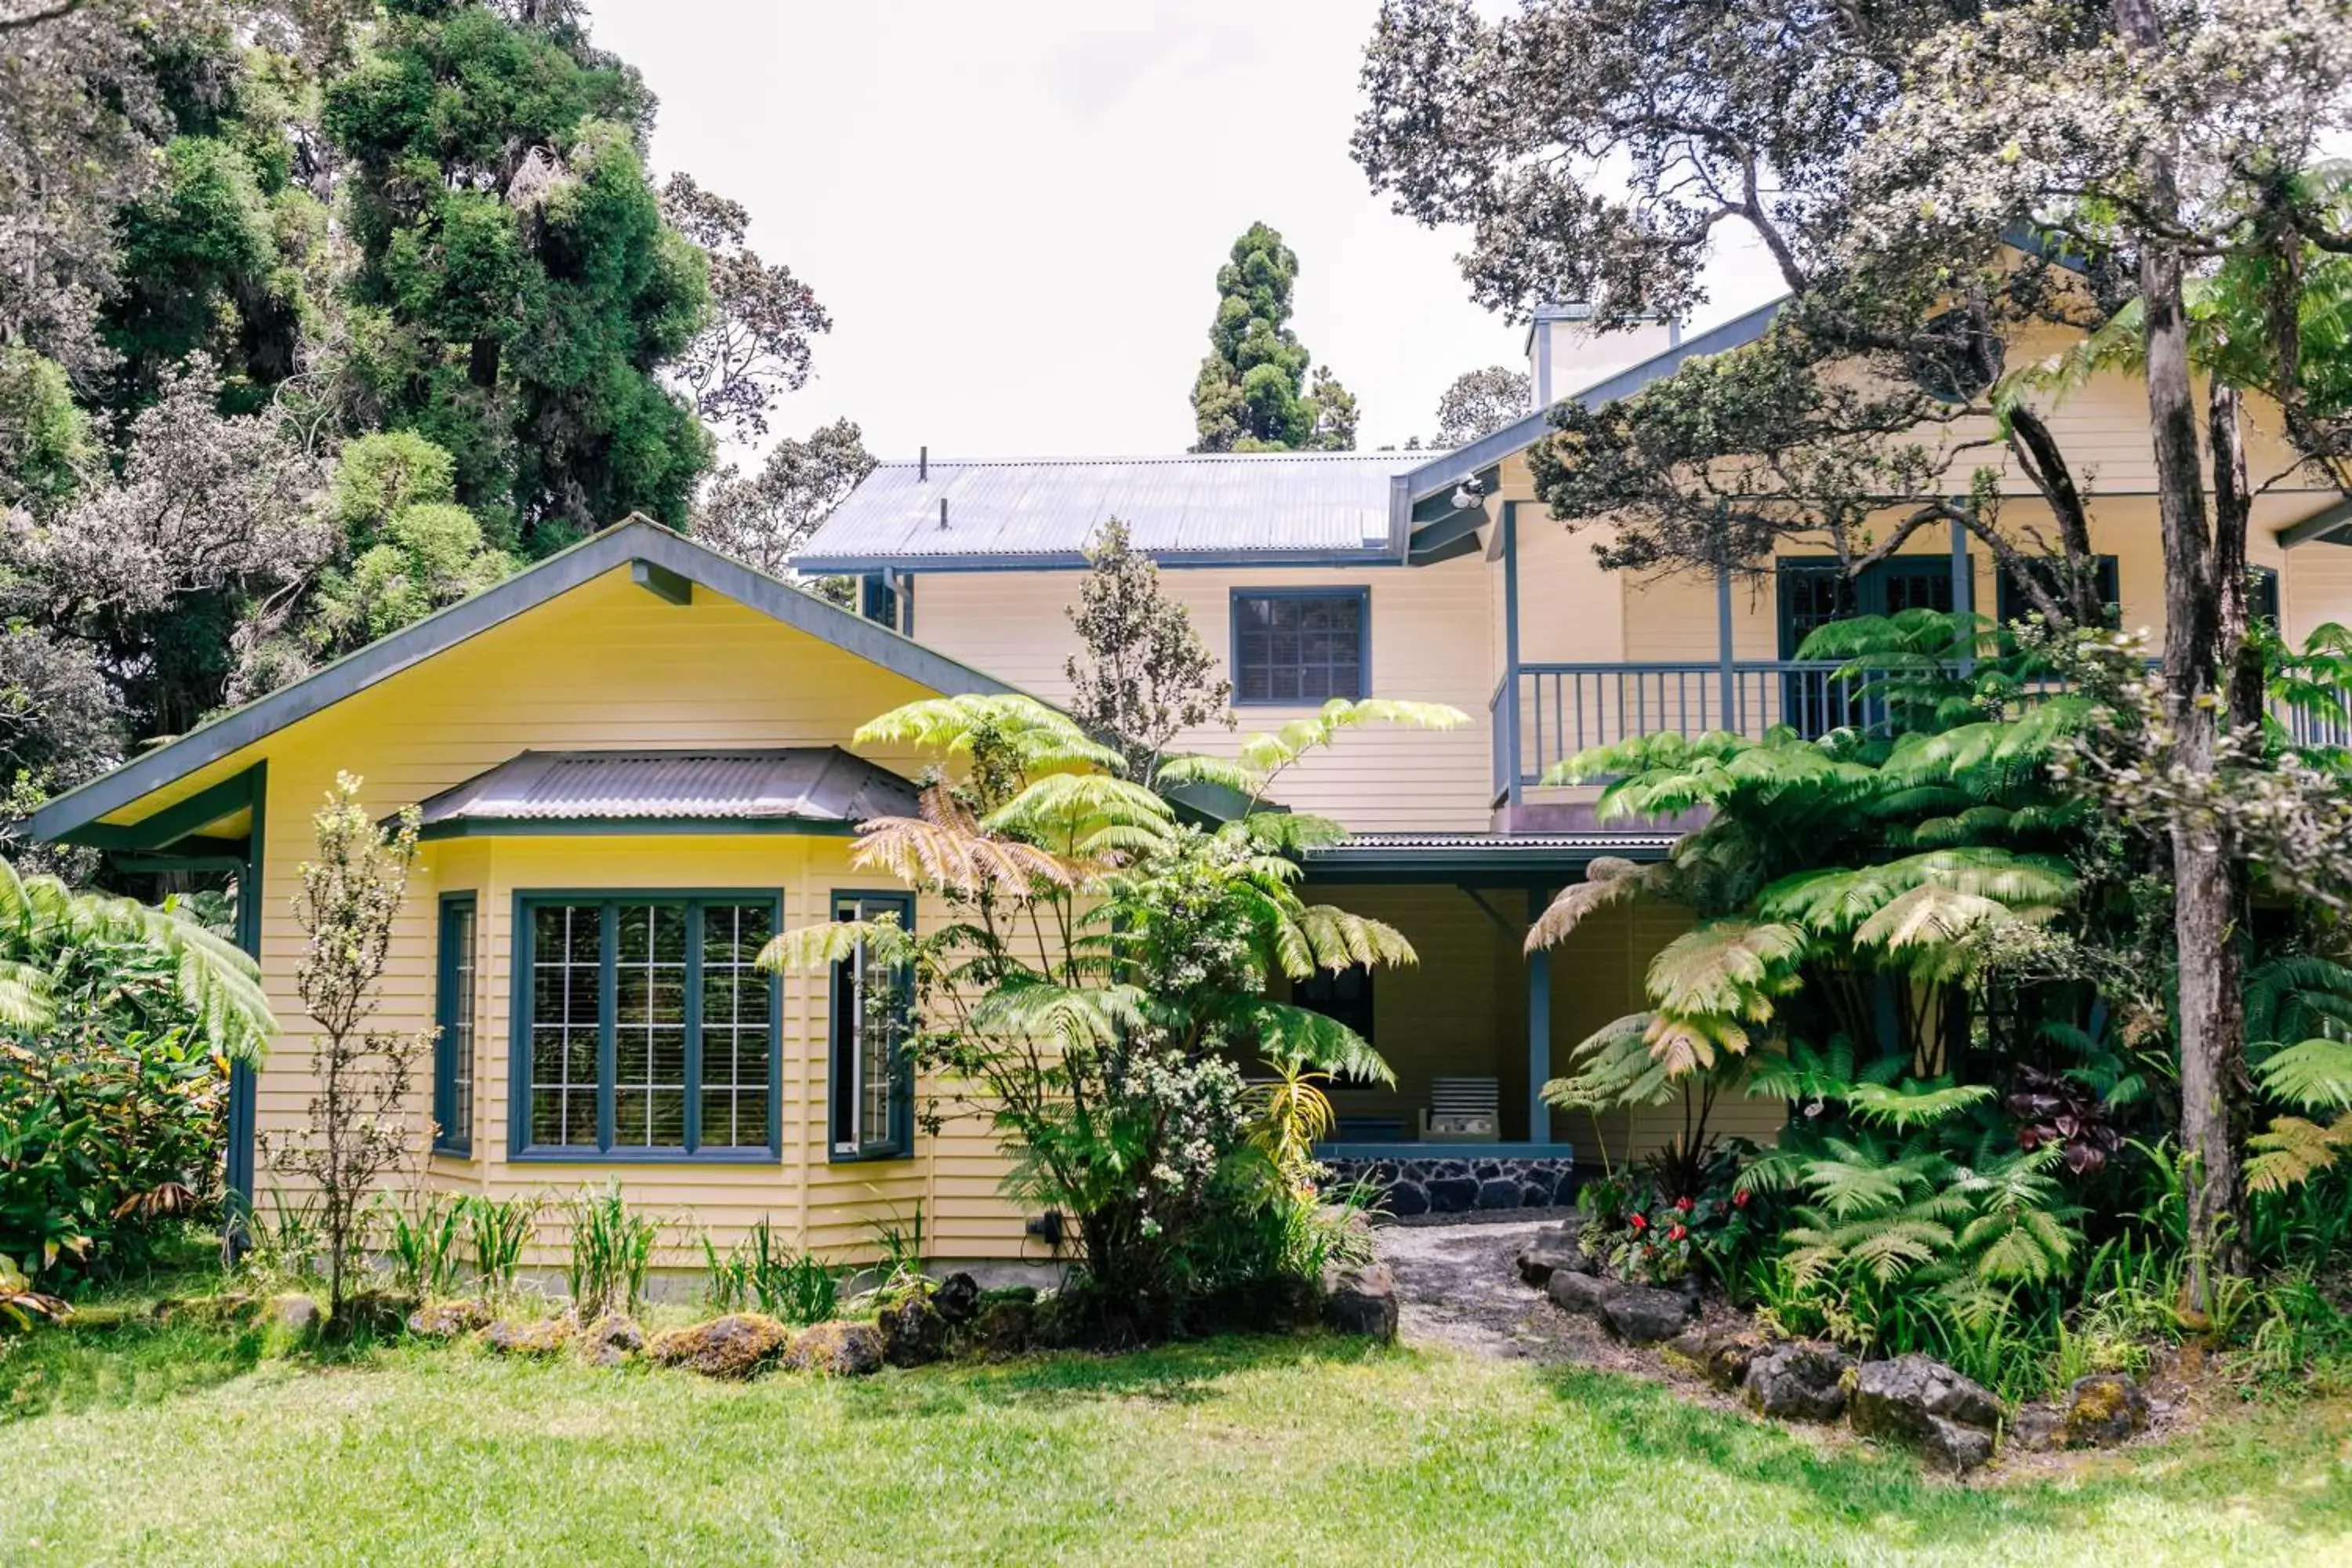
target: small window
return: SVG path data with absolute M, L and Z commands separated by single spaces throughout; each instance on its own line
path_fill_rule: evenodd
M 2000 570 L 1997 600 L 1998 616 L 2003 624 L 2028 619 L 2034 612 L 2034 605 L 2008 567 Z M 2119 607 L 2119 582 L 2116 557 L 2103 554 L 2094 560 L 2094 588 L 2104 609 L 2113 621 Z M 2028 557 L 2023 565 L 2046 591 L 2063 601 L 2059 562 L 2046 558 Z
M 518 985 L 523 1018 L 516 1145 L 529 1152 L 634 1158 L 745 1154 L 777 1151 L 778 1016 L 776 982 L 754 962 L 778 926 L 773 898 L 648 896 L 610 899 L 531 899 L 523 900 Z
M 1334 698 L 1356 700 L 1368 696 L 1369 593 L 1360 589 L 1338 592 L 1236 592 L 1233 596 L 1234 700 L 1239 703 L 1317 705 Z
M 1370 1044 L 1374 1041 L 1374 1014 L 1372 973 L 1367 967 L 1356 965 L 1336 971 L 1321 969 L 1293 984 L 1293 1003 L 1345 1025 Z
M 436 1152 L 463 1157 L 470 1155 L 474 1095 L 477 900 L 471 893 L 444 896 L 439 907 L 433 1094 L 434 1147 Z
M 2280 576 L 2277 569 L 2257 565 L 2250 568 L 2252 579 L 2250 585 L 2249 614 L 2254 621 L 2267 621 L 2274 631 L 2281 628 L 2281 603 Z
M 834 964 L 831 980 L 831 1146 L 836 1161 L 905 1157 L 912 1151 L 913 1072 L 907 1048 L 912 997 L 910 974 L 887 971 L 874 961 L 865 942 L 849 957 Z M 910 930 L 914 910 L 912 897 L 902 893 L 839 893 L 834 899 L 833 918 L 837 921 L 869 921 L 893 916 Z

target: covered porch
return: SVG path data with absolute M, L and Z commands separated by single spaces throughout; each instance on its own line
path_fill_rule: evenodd
M 1304 897 L 1386 921 L 1402 931 L 1420 957 L 1415 965 L 1317 978 L 1293 987 L 1292 999 L 1341 1017 L 1369 1038 L 1397 1074 L 1394 1086 L 1339 1084 L 1331 1091 L 1339 1126 L 1317 1155 L 1340 1179 L 1374 1181 L 1398 1215 L 1552 1205 L 1571 1201 L 1575 1163 L 1598 1159 L 1587 1130 L 1562 1127 L 1539 1095 L 1574 1042 L 1641 1005 L 1641 979 L 1651 954 L 1680 927 L 1648 910 L 1595 921 L 1558 951 L 1523 954 L 1525 932 L 1558 889 L 1580 879 L 1595 855 L 1655 859 L 1673 843 L 1673 833 L 1361 835 L 1307 854 Z

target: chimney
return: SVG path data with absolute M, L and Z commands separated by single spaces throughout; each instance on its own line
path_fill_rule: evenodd
M 1595 331 L 1590 324 L 1593 312 L 1588 302 L 1573 301 L 1537 308 L 1528 329 L 1527 342 L 1533 407 L 1539 410 L 1583 391 L 1615 374 L 1681 345 L 1681 322 L 1647 317 L 1607 331 Z
M 919 447 L 919 482 L 928 482 L 928 445 Z

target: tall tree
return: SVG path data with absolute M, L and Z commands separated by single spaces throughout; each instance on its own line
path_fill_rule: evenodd
M 1235 243 L 1216 278 L 1220 300 L 1210 331 L 1211 351 L 1202 364 L 1192 395 L 1198 436 L 1195 451 L 1353 450 L 1357 421 L 1356 403 L 1328 367 L 1316 367 L 1312 391 L 1307 385 L 1312 357 L 1288 325 L 1299 261 L 1275 229 L 1255 222 Z
M 757 472 L 743 476 L 731 464 L 712 477 L 695 510 L 691 532 L 700 542 L 774 576 L 786 574 L 791 557 L 833 510 L 873 469 L 875 459 L 863 445 L 861 429 L 853 422 L 843 418 L 815 430 L 807 437 L 781 439 L 769 451 Z
M 1151 558 L 1134 548 L 1126 524 L 1115 519 L 1107 522 L 1088 551 L 1089 569 L 1067 614 L 1082 645 L 1082 654 L 1066 658 L 1064 671 L 1072 687 L 1069 713 L 1092 733 L 1118 748 L 1128 777 L 1149 786 L 1155 784 L 1169 747 L 1179 734 L 1221 719 L 1230 728 L 1235 718 L 1225 707 L 1232 691 L 1181 604 L 1166 595 Z
M 1528 374 L 1499 364 L 1460 374 L 1442 396 L 1436 410 L 1437 430 L 1433 444 L 1436 448 L 1454 448 L 1467 445 L 1517 421 L 1530 413 L 1532 392 Z
M 750 215 L 740 205 L 701 188 L 690 175 L 673 174 L 661 190 L 661 207 L 666 223 L 702 250 L 708 261 L 713 309 L 708 325 L 687 345 L 669 373 L 692 399 L 697 413 L 706 425 L 741 436 L 765 435 L 769 409 L 780 394 L 804 386 L 811 370 L 813 336 L 831 331 L 831 321 L 810 288 L 783 265 L 766 263 L 745 244 Z
M 693 244 L 666 226 L 641 154 L 653 103 L 635 73 L 585 47 L 570 29 L 542 30 L 477 5 L 397 6 L 371 53 L 325 89 L 323 128 L 349 167 L 343 184 L 358 251 L 346 374 L 391 426 L 417 429 L 457 458 L 458 499 L 488 523 L 495 541 L 540 556 L 634 510 L 680 525 L 712 445 L 686 402 L 660 385 L 659 370 L 684 352 L 709 320 L 708 266 Z
M 2346 120 L 2352 22 L 2342 6 L 2284 8 L 2239 0 L 2157 9 L 2148 0 L 2092 0 L 1979 10 L 1929 3 L 1856 8 L 1787 0 L 1731 11 L 1650 0 L 1532 0 L 1492 21 L 1456 0 L 1389 0 L 1367 57 L 1358 161 L 1417 218 L 1473 226 L 1465 273 L 1486 303 L 1521 310 L 1549 297 L 1594 300 L 1603 327 L 1651 311 L 1683 315 L 1703 299 L 1702 268 L 1727 225 L 1758 237 L 1793 295 L 1762 349 L 1697 366 L 1614 411 L 1561 410 L 1566 433 L 1538 456 L 1538 488 L 1569 517 L 1627 516 L 1613 560 L 1637 567 L 1754 558 L 1792 531 L 1811 530 L 1858 568 L 1941 517 L 1961 522 L 2005 563 L 2016 552 L 1988 481 L 1968 468 L 1979 434 L 1938 435 L 1981 413 L 2047 502 L 2065 578 L 2081 585 L 2088 494 L 2036 406 L 1983 403 L 2011 328 L 2038 320 L 2098 329 L 2133 300 L 2145 316 L 2147 396 L 2166 563 L 2168 714 L 2177 769 L 2210 780 L 2231 704 L 2214 701 L 2242 634 L 2245 498 L 2239 392 L 2218 376 L 2200 422 L 2183 315 L 2189 276 L 2223 255 L 2268 254 L 2273 391 L 2307 449 L 2318 450 L 2317 422 L 2299 419 L 2294 350 L 2305 250 L 2352 243 L 2301 174 Z M 2234 1267 L 2243 1047 L 2234 978 L 2232 843 L 2209 821 L 2179 820 L 2171 837 L 2194 1306 L 2211 1300 L 2210 1271 Z M 2039 595 L 2048 612 L 2086 609 L 2080 594 Z M 2199 443 L 2201 422 L 2214 443 L 2213 499 Z

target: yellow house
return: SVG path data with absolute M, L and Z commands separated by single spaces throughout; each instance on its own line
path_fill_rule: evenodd
M 1421 954 L 1413 968 L 1319 978 L 1299 998 L 1356 1023 L 1399 1073 L 1394 1090 L 1343 1089 L 1334 1162 L 1400 1175 L 1399 1206 L 1550 1204 L 1571 1164 L 1638 1156 L 1680 1126 L 1665 1113 L 1569 1126 L 1535 1096 L 1576 1040 L 1640 1005 L 1644 967 L 1678 922 L 1650 909 L 1596 917 L 1553 953 L 1521 956 L 1528 918 L 1599 855 L 1662 856 L 1672 825 L 1598 825 L 1588 792 L 1542 787 L 1545 768 L 1578 748 L 1646 730 L 1825 724 L 1844 700 L 1826 671 L 1793 659 L 1795 639 L 1822 616 L 1908 604 L 1997 605 L 2000 585 L 1965 545 L 1899 557 L 1848 589 L 1801 559 L 1753 563 L 1765 585 L 1608 574 L 1534 502 L 1524 454 L 1548 426 L 1538 413 L 1460 452 L 885 463 L 831 518 L 797 564 L 861 580 L 861 614 L 841 609 L 643 521 L 628 521 L 47 805 L 30 830 L 152 865 L 233 868 L 245 931 L 287 1031 L 262 1068 L 236 1079 L 229 1175 L 239 1192 L 268 1193 L 256 1135 L 300 1124 L 311 1097 L 310 1043 L 294 989 L 302 938 L 290 912 L 313 813 L 341 772 L 360 775 L 371 811 L 422 806 L 425 843 L 384 990 L 382 1027 L 438 1031 L 433 1071 L 413 1104 L 431 1184 L 503 1195 L 622 1179 L 631 1198 L 730 1242 L 762 1216 L 800 1245 L 853 1257 L 920 1212 L 927 1254 L 956 1262 L 1051 1260 L 998 1185 L 1003 1162 L 982 1127 L 918 1128 L 919 1094 L 856 1025 L 861 988 L 833 975 L 769 977 L 749 960 L 778 928 L 896 907 L 919 925 L 941 917 L 848 862 L 855 822 L 905 806 L 915 758 L 847 748 L 866 719 L 927 694 L 1017 689 L 1061 695 L 1082 552 L 1106 520 L 1123 519 L 1228 668 L 1243 730 L 1274 726 L 1337 695 L 1446 701 L 1475 716 L 1464 731 L 1357 732 L 1285 779 L 1284 804 L 1336 816 L 1352 836 L 1307 856 L 1309 892 L 1400 926 Z M 2126 626 L 2156 626 L 2163 601 L 2139 389 L 2118 380 L 2069 402 L 2057 419 L 2071 449 L 2105 444 L 2093 506 Z M 2289 637 L 2352 613 L 2352 552 L 2330 542 L 2350 514 L 2333 493 L 2273 485 L 2258 503 L 2255 549 Z M 1604 400 L 1761 331 L 1769 309 L 1689 340 L 1591 341 L 1565 312 L 1539 319 L 1528 338 L 1538 393 Z M 1718 1110 L 1721 1130 L 1769 1137 L 1784 1107 L 1758 1100 Z M 1186 738 L 1203 750 L 1234 743 L 1222 728 Z M 2036 504 L 2012 476 L 2021 523 Z

